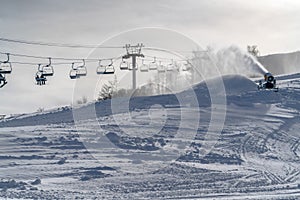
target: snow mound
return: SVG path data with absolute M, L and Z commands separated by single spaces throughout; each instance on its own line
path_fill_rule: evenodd
M 226 92 L 227 95 L 239 95 L 239 94 L 251 91 L 257 91 L 257 85 L 252 81 L 246 77 L 245 76 L 237 75 L 227 75 L 222 77 Z
M 213 91 L 211 92 L 219 91 L 219 95 L 238 95 L 251 91 L 257 91 L 257 85 L 252 81 L 246 77 L 241 75 L 226 75 L 224 76 L 210 79 L 202 82 L 198 84 L 193 87 L 193 88 L 196 94 L 200 93 L 203 95 L 205 91 L 208 92 Z M 222 89 L 222 83 L 224 86 L 225 91 L 223 90 Z
M 245 76 L 237 75 L 226 75 L 221 77 L 217 77 L 203 81 L 198 84 L 193 86 L 193 88 L 182 92 L 178 95 L 182 96 L 188 104 L 193 97 L 193 95 L 197 95 L 197 101 L 198 101 L 197 105 L 192 106 L 211 106 L 211 98 L 215 98 L 227 96 L 227 101 L 226 102 L 238 99 L 234 97 L 240 97 L 245 94 L 253 92 L 257 92 L 257 85 L 252 81 Z M 233 97 L 235 99 L 228 99 L 229 97 Z

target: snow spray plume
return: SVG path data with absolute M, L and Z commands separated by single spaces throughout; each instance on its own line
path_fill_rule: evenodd
M 246 65 L 246 66 L 250 66 L 251 68 L 264 75 L 264 74 L 268 73 L 268 70 L 253 56 L 248 53 L 244 52 L 236 47 L 232 47 L 232 50 L 238 54 L 244 54 L 243 58 Z
M 231 46 L 228 48 L 223 49 L 216 51 L 218 52 L 211 52 L 211 56 L 215 61 L 217 64 L 222 75 L 231 74 L 237 74 L 250 75 L 254 73 L 259 74 L 264 74 L 268 73 L 268 71 L 262 64 L 257 61 L 255 57 L 235 46 Z M 212 74 L 207 75 L 210 76 L 214 74 Z M 212 73 L 214 72 L 209 72 Z

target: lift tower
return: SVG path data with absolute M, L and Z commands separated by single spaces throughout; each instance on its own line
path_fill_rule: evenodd
M 144 47 L 143 43 L 135 45 L 126 44 L 125 47 L 127 52 L 128 53 L 121 58 L 126 59 L 127 59 L 131 57 L 132 59 L 132 89 L 135 90 L 136 88 L 136 69 L 137 71 L 136 58 L 139 57 L 144 57 L 144 56 L 141 52 L 142 47 Z

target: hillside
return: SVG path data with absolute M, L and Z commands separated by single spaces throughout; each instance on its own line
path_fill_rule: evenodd
M 258 60 L 270 71 L 274 74 L 278 75 L 281 74 L 285 74 L 290 73 L 299 72 L 300 66 L 300 52 L 299 51 L 290 53 L 273 54 L 259 57 Z
M 278 77 L 279 92 L 267 91 L 257 91 L 255 83 L 247 78 L 239 75 L 222 76 L 226 97 L 220 79 L 215 78 L 198 84 L 187 90 L 177 94 L 148 97 L 123 98 L 105 101 L 73 110 L 67 109 L 40 114 L 32 114 L 0 123 L 1 168 L 0 197 L 7 198 L 73 199 L 77 198 L 94 199 L 166 199 L 166 197 L 174 199 L 284 199 L 288 198 L 296 199 L 300 196 L 299 149 L 300 74 L 291 74 Z M 90 113 L 94 108 L 97 118 Z
M 202 82 L 193 86 L 193 88 L 187 90 L 177 94 L 160 95 L 148 97 L 134 97 L 130 99 L 129 110 L 142 109 L 149 109 L 152 105 L 159 104 L 164 107 L 173 106 L 177 106 L 180 104 L 179 100 L 182 100 L 181 104 L 189 104 L 193 103 L 193 106 L 202 107 L 206 107 L 211 105 L 210 98 L 210 93 L 207 84 L 208 83 L 211 90 L 215 91 L 220 90 L 220 94 L 215 93 L 215 96 L 224 96 L 225 92 L 228 97 L 243 93 L 256 91 L 257 87 L 255 83 L 243 76 L 235 75 L 227 75 L 222 77 L 225 91 L 224 91 L 220 89 L 221 79 L 211 79 L 206 82 Z M 26 114 L 9 118 L 0 122 L 0 127 L 17 126 L 23 126 L 42 125 L 62 123 L 73 123 L 73 109 L 70 107 L 62 107 L 64 108 L 53 109 L 49 111 L 40 113 L 30 114 Z M 114 111 L 111 110 L 111 100 L 102 101 L 91 104 L 75 109 L 75 113 L 78 113 L 79 118 L 86 119 L 90 119 L 87 112 L 91 109 L 95 109 L 97 117 L 101 117 L 111 115 L 112 112 L 117 113 L 127 112 L 126 108 L 122 108 L 120 105 L 126 104 L 129 98 L 118 98 L 114 100 L 114 106 L 118 104 L 118 108 L 114 108 Z M 197 99 L 192 99 L 194 95 Z

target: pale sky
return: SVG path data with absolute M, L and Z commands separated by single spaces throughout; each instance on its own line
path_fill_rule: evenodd
M 215 48 L 231 45 L 236 45 L 244 48 L 249 44 L 257 44 L 262 55 L 275 53 L 296 51 L 300 49 L 300 1 L 294 0 L 253 0 L 249 1 L 233 0 L 162 0 L 158 1 L 140 0 L 90 0 L 86 1 L 78 0 L 0 0 L 0 37 L 6 38 L 60 43 L 91 44 L 98 44 L 115 34 L 134 28 L 149 27 L 156 27 L 165 28 L 177 31 L 191 38 L 203 47 L 209 45 Z M 27 112 L 35 111 L 39 106 L 48 108 L 71 103 L 73 83 L 60 79 L 65 75 L 57 74 L 53 79 L 60 83 L 59 86 L 54 84 L 44 89 L 32 87 L 33 79 L 28 80 L 34 73 L 37 67 L 25 66 L 20 69 L 16 68 L 13 75 L 8 76 L 9 84 L 0 90 L 0 114 Z M 44 56 L 85 57 L 90 53 L 88 49 L 80 49 L 72 50 L 64 48 L 43 47 L 9 43 L 0 41 L 0 52 L 7 52 L 38 55 Z M 68 73 L 69 68 L 61 70 Z

